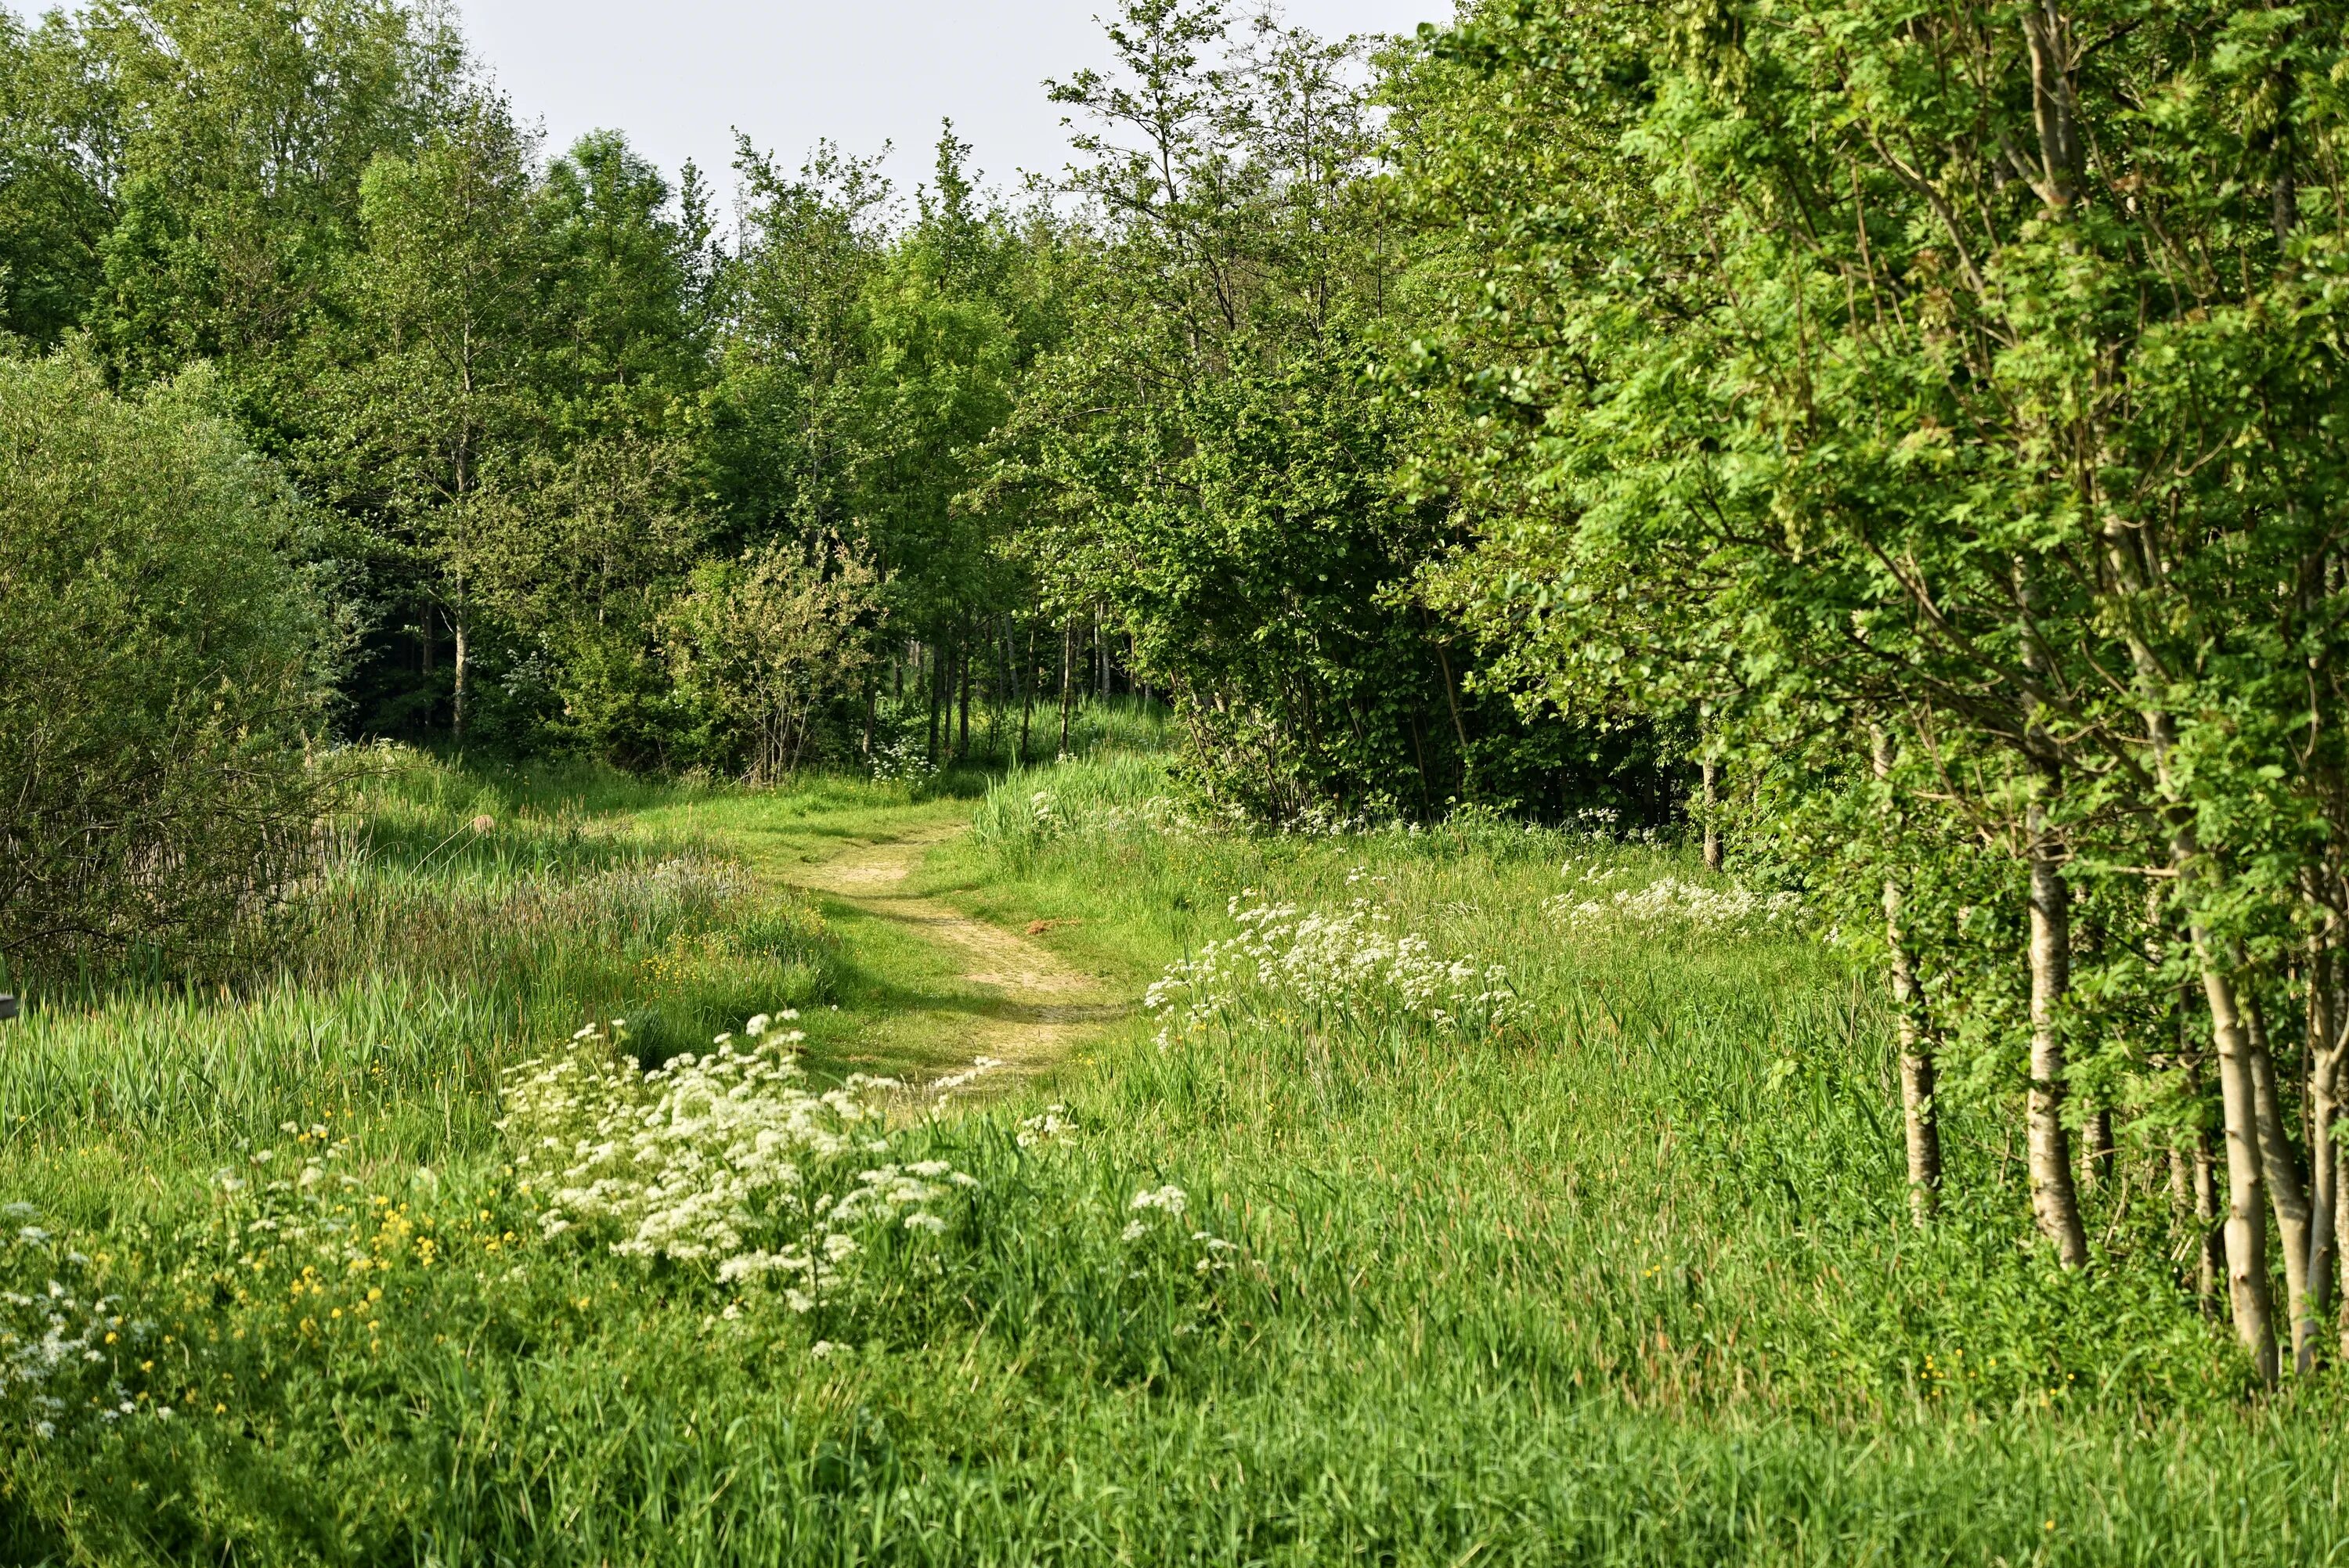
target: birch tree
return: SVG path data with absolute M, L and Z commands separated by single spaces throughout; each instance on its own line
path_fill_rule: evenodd
M 2015 0 L 1989 6 L 1821 0 L 1749 5 L 1708 2 L 1679 8 L 1534 4 L 1469 27 L 1433 70 L 1507 75 L 1595 178 L 1585 190 L 1556 183 L 1567 160 L 1522 154 L 1488 93 L 1428 117 L 1423 176 L 1441 198 L 1479 211 L 1502 241 L 1461 309 L 1462 382 L 1513 479 L 1487 531 L 1490 565 L 1532 558 L 1561 639 L 1639 626 L 1613 647 L 1658 645 L 1633 679 L 1658 702 L 1733 692 L 1723 719 L 1781 746 L 1800 730 L 1854 738 L 1865 719 L 1971 762 L 1939 789 L 2023 869 L 2028 1004 L 2015 1025 L 2034 1216 L 2066 1267 L 2088 1258 L 2073 1160 L 2075 1052 L 2115 997 L 2193 984 L 2217 1068 L 2226 1149 L 2230 1317 L 2253 1363 L 2272 1377 L 2280 1332 L 2303 1367 L 2313 1359 L 2338 1202 L 2313 1198 L 2292 1102 L 2337 1105 L 2335 1035 L 2288 1047 L 2286 1018 L 2322 1012 L 2312 983 L 2344 904 L 2329 867 L 2345 827 L 2332 790 L 2340 595 L 2337 268 L 2344 251 L 2336 9 Z M 2073 919 L 2084 895 L 2141 909 L 2095 879 L 2167 890 L 2090 1003 L 2075 984 L 2083 954 L 2115 965 Z M 1469 598 L 1522 591 L 1526 578 L 1468 565 Z M 2271 1225 L 2288 1291 L 2284 1326 L 2268 1301 Z

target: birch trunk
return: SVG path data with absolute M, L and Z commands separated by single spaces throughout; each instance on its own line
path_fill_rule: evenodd
M 2195 1125 L 2172 1148 L 2173 1160 L 2179 1173 L 2173 1181 L 2182 1213 L 2190 1216 L 2195 1246 L 2197 1302 L 2206 1313 L 2215 1310 L 2219 1280 L 2225 1272 L 2225 1253 L 2220 1220 L 2211 1134 L 2198 1116 L 2206 1093 L 2199 1051 L 2187 1036 L 2186 1019 L 2189 1001 L 2182 985 L 2174 1016 L 2179 1047 L 2178 1060 L 2187 1097 L 2199 1111 Z
M 2224 1230 L 2230 1302 L 2238 1335 L 2264 1380 L 2273 1383 L 2278 1374 L 2276 1340 L 2267 1267 L 2263 1161 L 2258 1128 L 2253 1049 L 2231 971 L 2209 930 L 2193 916 L 2188 897 L 2188 929 L 2212 1026 L 2220 1085 L 2229 1193 Z M 2164 696 L 2169 676 L 2139 626 L 2132 621 L 2123 624 L 2142 706 L 2156 784 L 2168 800 L 2170 867 L 2181 893 L 2189 895 L 2214 873 L 2200 848 L 2191 806 L 2178 799 L 2173 770 L 2178 735 Z M 2113 518 L 2105 528 L 2109 562 L 2129 601 L 2144 601 L 2160 577 L 2142 532 Z
M 1027 764 L 1035 692 L 1036 632 L 1032 617 L 1029 625 L 1025 664 L 1015 682 L 1020 692 L 1021 712 L 1016 754 L 1017 764 L 1024 768 Z
M 2034 1214 L 2065 1268 L 2084 1267 L 2089 1254 L 2062 1119 L 2065 1067 L 2059 1013 L 2069 981 L 2070 899 L 2060 849 L 2045 823 L 2044 807 L 2034 801 L 2030 809 L 2030 1068 L 2026 1118 L 2026 1156 Z
M 2217 1051 L 2223 1108 L 2228 1174 L 2228 1206 L 2225 1222 L 2226 1259 L 2230 1300 L 2238 1334 L 2264 1380 L 2273 1383 L 2279 1372 L 2267 1262 L 2266 1208 L 2263 1199 L 2262 1164 L 2258 1146 L 2251 1040 L 2231 979 L 2215 961 L 2209 934 L 2198 926 L 2189 929 L 2199 955 Z
M 2310 1289 L 2313 1230 L 2310 1201 L 2298 1154 L 2291 1143 L 2262 1011 L 2254 994 L 2246 989 L 2238 993 L 2244 1023 L 2252 1091 L 2254 1122 L 2262 1171 L 2285 1267 L 2287 1302 L 2295 1370 L 2302 1374 L 2313 1369 L 2318 1327 Z
M 2335 1292 L 2336 1273 L 2344 1264 L 2342 1196 L 2340 1191 L 2341 1153 L 2336 1136 L 2340 1120 L 2344 1047 L 2349 1047 L 2349 1020 L 2342 1016 L 2340 918 L 2327 909 L 2318 935 L 2313 941 L 2309 971 L 2308 1076 L 2311 1243 L 2309 1264 L 2310 1315 L 2321 1326 L 2338 1302 L 2349 1308 L 2349 1289 Z M 2349 1326 L 2336 1321 L 2335 1336 L 2349 1340 Z
M 1890 983 L 1896 1008 L 1909 1203 L 1914 1222 L 1922 1228 L 1937 1210 L 1942 1162 L 1936 1104 L 1936 1064 L 1921 993 L 1906 944 L 1901 923 L 1902 897 L 1898 879 L 1887 877 L 1882 891 Z M 1892 759 L 1889 738 L 1879 727 L 1871 735 L 1875 770 L 1879 780 L 1889 777 Z M 1714 789 L 1713 764 L 1706 763 L 1707 807 L 1713 805 Z M 1714 842 L 1708 822 L 1708 859 Z
M 466 730 L 470 667 L 469 652 L 469 613 L 462 573 L 456 574 L 452 625 L 452 737 L 461 743 Z
M 2338 1232 L 2342 1222 L 2338 1185 L 2340 1161 L 2335 1131 L 2340 1116 L 2336 1073 L 2325 1073 L 2322 1083 L 2313 1068 L 2310 1092 L 2311 1214 L 2307 1311 L 2313 1327 L 2312 1339 L 2322 1334 L 2325 1319 L 2334 1312 L 2334 1286 L 2340 1252 Z
M 1061 689 L 1060 738 L 1059 755 L 1065 756 L 1069 748 L 1073 697 L 1074 624 L 1072 620 L 1064 622 Z

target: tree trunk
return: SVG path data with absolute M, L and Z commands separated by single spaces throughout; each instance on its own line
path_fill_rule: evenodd
M 1718 763 L 1708 758 L 1702 764 L 1702 851 L 1704 867 L 1708 872 L 1720 872 L 1723 863 L 1722 844 L 1717 824 L 1718 791 Z
M 2313 1235 L 2311 1206 L 2298 1153 L 2291 1143 L 2263 1014 L 2255 991 L 2246 985 L 2237 990 L 2249 1051 L 2254 1117 L 2261 1169 L 2285 1267 L 2287 1303 L 2295 1371 L 2304 1373 L 2313 1370 L 2318 1327 L 2310 1285 Z
M 969 650 L 967 633 L 957 648 L 956 665 L 959 688 L 960 708 L 958 732 L 956 755 L 958 759 L 968 759 L 970 754 L 970 712 L 972 687 Z
M 2257 1132 L 2251 1047 L 2231 978 L 2218 965 L 2209 933 L 2197 925 L 2190 932 L 2199 956 L 2218 1057 L 2223 1109 L 2229 1188 L 2225 1233 L 2230 1300 L 2238 1334 L 2264 1380 L 2273 1382 L 2278 1375 L 2277 1354 L 2267 1263 L 2266 1208 Z
M 1035 693 L 1036 636 L 1035 621 L 1030 617 L 1025 663 L 1018 683 L 1021 695 L 1021 716 L 1017 744 L 1017 763 L 1023 768 L 1027 763 Z
M 2220 1262 L 2215 1254 L 2215 1199 L 2210 1188 L 2210 1170 L 2207 1137 L 2197 1134 L 2171 1138 L 2167 1149 L 2168 1175 L 2173 1222 L 2191 1236 L 2194 1259 L 2193 1286 L 2199 1308 L 2207 1314 L 2213 1308 Z
M 1064 621 L 1061 686 L 1061 704 L 1059 756 L 1065 757 L 1068 751 L 1071 733 L 1073 696 L 1073 676 L 1075 628 L 1073 619 Z
M 2226 1240 L 2220 1215 L 2214 1152 L 2208 1127 L 2197 1127 L 2192 1150 L 2193 1203 L 2197 1222 L 2198 1298 L 2208 1306 L 2215 1306 L 2220 1279 L 2226 1274 Z
M 1899 1047 L 1909 1200 L 1914 1222 L 1923 1227 L 1934 1215 L 1943 1174 L 1935 1097 L 1937 1071 L 1930 1038 L 1923 1015 L 1922 998 L 1905 944 L 1901 926 L 1901 896 L 1898 881 L 1886 879 L 1883 896 Z
M 2335 1306 L 2335 1274 L 2340 1256 L 2339 1149 L 2334 1138 L 2340 1115 L 2337 1075 L 2325 1075 L 2330 1081 L 2319 1084 L 2313 1066 L 2310 1090 L 2311 1202 L 2308 1313 L 2318 1332 Z
M 2188 929 L 2210 1018 L 2220 1076 L 2228 1175 L 2228 1203 L 2225 1230 L 2229 1295 L 2237 1333 L 2263 1380 L 2273 1383 L 2279 1371 L 2267 1261 L 2261 1152 L 2259 1142 L 2251 1042 L 2231 972 L 2223 966 L 2211 933 L 2193 916 L 2191 897 L 2180 899 L 2188 912 Z M 2208 875 L 2190 805 L 2177 799 L 2173 769 L 2177 734 L 2164 696 L 2168 678 L 2153 647 L 2133 621 L 2123 624 L 2142 705 L 2157 784 L 2168 799 L 2170 867 L 2182 895 Z M 2148 599 L 2160 577 L 2142 534 L 2115 520 L 2105 526 L 2109 562 L 2131 599 Z
M 927 649 L 927 758 L 931 767 L 936 768 L 940 764 L 940 694 L 945 672 L 942 666 L 944 649 L 941 645 Z M 917 684 L 923 672 L 917 667 Z M 917 650 L 917 659 L 922 657 L 921 650 Z
M 2343 1214 L 2340 1187 L 2341 1152 L 2335 1135 L 2341 1117 L 2345 1023 L 2342 1015 L 2340 931 L 2338 917 L 2326 910 L 2321 932 L 2311 943 L 2308 1020 L 2308 1142 L 2310 1153 L 2311 1251 L 2309 1263 L 2310 1314 L 2320 1324 L 2335 1310 L 2349 1311 L 2349 1289 L 2335 1292 L 2336 1274 L 2345 1261 L 2343 1231 L 2349 1223 Z M 2349 1354 L 2349 1319 L 2335 1324 L 2335 1333 Z
M 2098 1106 L 2081 1119 L 2080 1185 L 2086 1190 L 2096 1190 L 2108 1183 L 2112 1176 L 2116 1160 L 2115 1136 L 2112 1112 L 2108 1107 Z
M 456 578 L 455 612 L 452 621 L 452 737 L 461 745 L 466 730 L 470 670 L 469 649 L 469 614 L 462 576 L 460 572 Z
M 1909 1202 L 1914 1222 L 1921 1227 L 1930 1222 L 1938 1207 L 1938 1191 L 1942 1180 L 1942 1159 L 1935 1099 L 1937 1070 L 1930 1028 L 1901 923 L 1902 895 L 1898 880 L 1889 877 L 1883 882 L 1882 898 L 1899 1059 Z M 1878 727 L 1871 734 L 1874 769 L 1879 780 L 1889 779 L 1893 759 L 1890 738 Z M 1706 762 L 1705 792 L 1708 810 L 1716 802 L 1716 778 L 1713 763 Z M 1707 828 L 1708 864 L 1717 869 L 1715 841 L 1709 818 Z
M 1459 761 L 1457 798 L 1464 799 L 1469 792 L 1469 745 L 1457 696 L 1456 684 L 1446 649 L 1442 641 L 1431 638 L 1431 644 L 1436 655 L 1449 716 L 1454 732 Z
M 2030 808 L 2030 1075 L 2026 1122 L 2026 1152 L 2034 1213 L 2044 1233 L 2053 1242 L 2064 1268 L 2079 1268 L 2087 1263 L 2087 1247 L 2062 1120 L 2065 1068 L 2059 1013 L 2069 980 L 2070 902 L 2061 850 L 2045 823 L 2044 807 L 2034 800 Z

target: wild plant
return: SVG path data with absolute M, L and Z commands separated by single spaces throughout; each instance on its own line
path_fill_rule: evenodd
M 143 1354 L 158 1332 L 152 1324 L 126 1314 L 119 1298 L 104 1294 L 85 1276 L 91 1260 L 58 1234 L 37 1223 L 33 1205 L 16 1202 L 0 1210 L 0 1430 L 46 1442 L 85 1424 L 109 1425 L 128 1418 L 170 1418 L 170 1408 L 143 1401 L 126 1389 L 116 1372 L 120 1356 Z
M 1463 1037 L 1490 1033 L 1507 1026 L 1516 999 L 1505 967 L 1467 957 L 1444 959 L 1423 934 L 1395 932 L 1392 913 L 1360 897 L 1337 913 L 1306 912 L 1293 904 L 1259 902 L 1251 889 L 1231 898 L 1226 910 L 1240 929 L 1232 936 L 1206 944 L 1195 957 L 1173 964 L 1144 995 L 1144 1007 L 1165 1017 L 1156 1039 L 1163 1051 L 1209 1032 L 1269 1019 L 1371 1032 L 1397 1025 Z
M 647 1072 L 627 1051 L 626 1021 L 584 1027 L 563 1053 L 514 1067 L 506 1076 L 507 1132 L 523 1192 L 539 1204 L 538 1223 L 547 1238 L 575 1231 L 604 1243 L 612 1253 L 705 1272 L 721 1284 L 774 1284 L 796 1313 L 856 1295 L 893 1270 L 936 1267 L 918 1246 L 949 1229 L 949 1199 L 976 1180 L 942 1161 L 893 1161 L 885 1099 L 896 1080 L 853 1074 L 838 1089 L 812 1090 L 795 1050 L 803 1032 L 774 1026 L 797 1015 L 750 1018 L 740 1039 L 720 1034 L 709 1053 L 685 1055 Z
M 1649 931 L 1672 927 L 1711 934 L 1750 934 L 1769 930 L 1798 929 L 1806 912 L 1800 895 L 1787 892 L 1764 893 L 1734 882 L 1724 887 L 1713 887 L 1665 875 L 1639 887 L 1615 889 L 1602 898 L 1578 889 L 1545 899 L 1543 910 L 1572 930 L 1598 930 L 1610 927 Z M 1600 892 L 1621 870 L 1596 864 L 1584 870 L 1580 882 Z M 1577 868 L 1569 862 L 1561 874 L 1573 879 Z

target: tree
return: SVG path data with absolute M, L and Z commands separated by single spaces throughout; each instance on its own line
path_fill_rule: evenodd
M 308 516 L 278 475 L 211 411 L 218 388 L 201 375 L 159 385 L 137 401 L 112 397 L 89 359 L 0 360 L 0 963 L 18 980 L 52 989 L 141 954 L 173 973 L 202 973 L 222 959 L 316 863 L 316 820 L 334 780 L 305 755 L 326 724 L 338 634 L 319 597 L 290 561 Z
M 1382 384 L 1379 367 L 1400 345 L 1402 276 L 1360 43 L 1330 43 L 1265 19 L 1237 33 L 1218 4 L 1132 0 L 1109 26 L 1117 69 L 1082 72 L 1054 87 L 1053 97 L 1088 118 L 1073 185 L 1090 202 L 1098 237 L 1073 287 L 1070 335 L 1028 382 L 989 499 L 1023 509 L 1022 543 L 1063 615 L 1102 606 L 1134 636 L 1139 665 L 1173 694 L 1195 763 L 1215 790 L 1276 819 L 1327 809 L 1428 812 L 1475 790 L 1465 774 L 1486 715 L 1473 710 L 1443 638 L 1409 591 L 1414 571 L 1449 535 L 1444 498 L 1403 496 L 1392 478 L 1417 433 L 1418 410 Z
M 1537 599 L 1555 675 L 1662 705 L 1712 701 L 1756 749 L 1841 748 L 1846 776 L 1863 778 L 1869 725 L 1895 742 L 1888 785 L 1927 792 L 2023 873 L 1983 891 L 2029 933 L 2023 1009 L 1966 968 L 1925 981 L 1944 1018 L 1986 1020 L 2002 1053 L 2020 1043 L 2034 1211 L 2067 1265 L 2087 1256 L 2068 1138 L 2084 1122 L 2078 1091 L 2119 1050 L 2161 1137 L 2160 1099 L 2197 1091 L 2182 1053 L 2128 1032 L 2189 982 L 2198 989 L 2226 1129 L 2232 1318 L 2257 1366 L 2273 1372 L 2267 1223 L 2275 1221 L 2298 1362 L 2310 1363 L 2333 1265 L 2298 1150 L 2338 1104 L 2329 956 L 2339 926 L 2333 744 L 2340 572 L 2330 497 L 2341 460 L 2334 424 L 2337 99 L 2327 86 L 2342 35 L 2333 14 L 2130 3 L 1919 6 L 1822 0 L 1777 8 L 1764 28 L 1739 7 L 1519 6 L 1465 29 L 1439 68 L 1497 74 L 1523 90 L 1464 96 L 1424 126 L 1424 179 L 1495 241 L 1463 294 L 1455 346 L 1494 505 L 1463 596 L 1495 607 Z M 1943 870 L 1928 865 L 1902 892 L 1899 935 L 1946 954 L 1980 903 L 1930 907 Z M 2295 1133 L 2280 1063 L 2294 1058 L 2319 1125 Z M 2282 1020 L 2317 1016 L 2295 1046 Z
M 86 304 L 86 321 L 119 381 L 166 375 L 198 356 L 214 360 L 240 414 L 274 451 L 307 431 L 311 364 L 304 354 L 329 309 L 336 273 L 358 224 L 362 179 L 378 156 L 409 154 L 457 109 L 465 66 L 462 46 L 445 15 L 387 0 L 301 0 L 259 6 L 225 0 L 103 0 L 70 24 L 45 23 L 55 47 L 78 53 L 84 76 L 105 86 L 101 121 L 78 138 L 102 149 L 100 188 L 119 230 L 103 242 L 104 282 Z
M 529 146 L 497 99 L 482 98 L 413 158 L 381 158 L 367 170 L 360 212 L 366 248 L 350 263 L 343 292 L 355 332 L 333 387 L 335 418 L 325 435 L 346 503 L 365 506 L 385 521 L 394 547 L 430 570 L 421 614 L 429 668 L 431 616 L 444 617 L 451 635 L 450 732 L 461 740 L 468 717 L 475 606 L 469 586 L 490 517 L 480 500 L 487 473 L 532 419 L 531 382 L 537 322 L 532 308 L 536 270 L 530 238 Z
M 705 563 L 664 616 L 665 646 L 684 699 L 700 707 L 720 731 L 720 745 L 745 760 L 754 782 L 773 783 L 797 769 L 825 703 L 851 693 L 869 658 L 867 629 L 877 610 L 878 576 L 862 558 L 835 543 L 807 550 L 778 542 L 746 553 L 739 562 Z
M 42 348 L 53 346 L 81 320 L 102 274 L 98 248 L 111 221 L 109 203 L 119 153 L 107 88 L 68 28 L 53 22 L 28 31 L 12 15 L 0 13 L 0 328 Z

